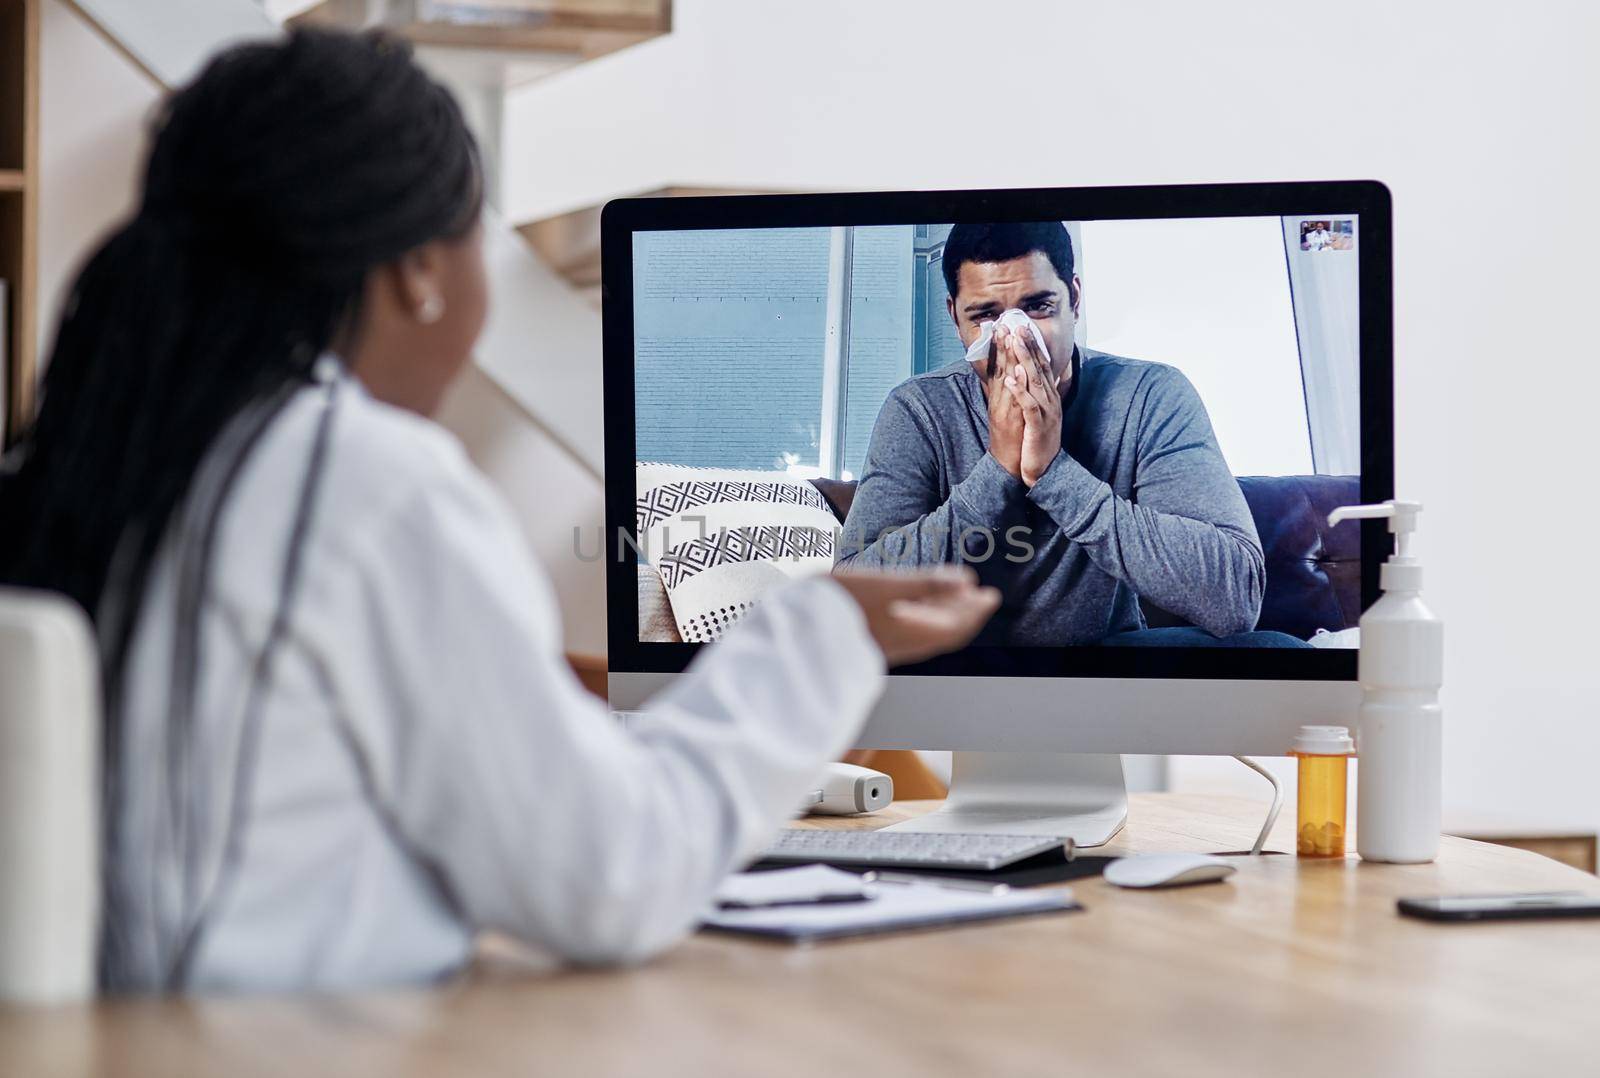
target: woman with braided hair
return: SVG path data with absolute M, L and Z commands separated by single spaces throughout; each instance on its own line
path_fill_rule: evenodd
M 461 967 L 479 929 L 503 930 L 575 962 L 638 961 L 682 937 L 721 876 L 762 845 L 817 768 L 851 741 L 891 664 L 962 645 L 994 608 L 996 598 L 964 577 L 896 575 L 806 582 L 778 592 L 624 732 L 563 666 L 554 596 L 499 497 L 430 415 L 470 356 L 488 305 L 479 220 L 483 187 L 479 156 L 455 101 L 391 38 L 306 30 L 222 53 L 157 116 L 138 211 L 91 256 L 73 285 L 45 374 L 40 413 L 0 468 L 0 583 L 63 592 L 91 613 L 100 641 L 106 691 L 104 984 L 112 990 L 321 989 L 436 979 Z

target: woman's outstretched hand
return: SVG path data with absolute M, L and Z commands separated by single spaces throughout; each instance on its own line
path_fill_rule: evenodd
M 914 571 L 880 571 L 852 570 L 836 573 L 834 579 L 850 594 L 863 611 L 870 632 L 891 667 L 920 661 L 965 646 L 984 626 L 1000 605 L 1000 594 L 995 588 L 980 586 L 972 569 L 954 565 Z

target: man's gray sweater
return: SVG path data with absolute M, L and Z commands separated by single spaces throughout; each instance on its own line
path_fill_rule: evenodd
M 1031 490 L 988 453 L 987 409 L 980 379 L 964 360 L 910 379 L 891 392 L 878 417 L 839 548 L 839 564 L 906 566 L 967 561 L 1006 595 L 1001 611 L 979 642 L 1049 645 L 1087 643 L 1144 626 L 1139 597 L 1220 637 L 1254 629 L 1264 586 L 1264 558 L 1252 516 L 1216 441 L 1206 411 L 1189 380 L 1170 366 L 1082 350 L 1077 391 L 1063 417 L 1062 450 Z

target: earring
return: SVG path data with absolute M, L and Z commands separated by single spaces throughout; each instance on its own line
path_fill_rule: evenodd
M 438 322 L 444 312 L 444 302 L 439 295 L 431 295 L 425 298 L 417 310 L 417 319 L 424 324 L 432 324 Z

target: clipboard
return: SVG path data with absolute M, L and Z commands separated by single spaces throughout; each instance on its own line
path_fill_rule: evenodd
M 1000 890 L 993 893 L 920 880 L 902 884 L 874 885 L 870 899 L 863 901 L 713 910 L 701 924 L 708 931 L 752 936 L 794 943 L 808 943 L 917 930 L 1041 914 L 1077 911 L 1083 908 L 1067 890 L 1031 891 Z

